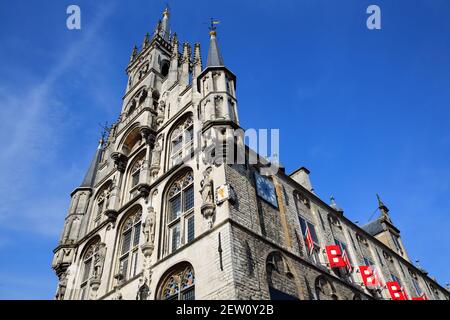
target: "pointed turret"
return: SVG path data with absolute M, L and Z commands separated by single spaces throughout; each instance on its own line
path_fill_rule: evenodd
M 142 50 L 144 50 L 150 43 L 150 37 L 149 33 L 146 33 L 146 36 L 145 34 L 142 46 Z
M 164 40 L 169 41 L 170 35 L 170 29 L 169 22 L 170 12 L 168 8 L 169 7 L 166 7 L 163 13 L 163 17 L 161 21 L 161 26 L 160 35 Z
M 81 188 L 92 188 L 94 184 L 97 171 L 102 155 L 103 151 L 103 146 L 104 142 L 102 138 L 99 142 L 99 143 L 98 147 L 87 172 L 80 187 Z
M 201 51 L 200 43 L 195 43 L 194 47 L 194 51 L 193 66 L 194 66 L 193 71 L 193 77 L 195 78 L 199 76 L 201 72 L 202 68 L 202 64 Z
M 361 228 L 373 236 L 398 253 L 402 256 L 409 261 L 409 258 L 407 254 L 404 246 L 401 239 L 400 235 L 400 231 L 393 223 L 390 217 L 388 208 L 383 202 L 377 193 L 378 208 L 381 214 L 376 220 L 371 221 Z
M 191 48 L 189 44 L 190 43 L 184 43 L 183 46 L 182 62 L 181 71 L 180 84 L 183 86 L 187 86 L 189 83 L 189 70 L 190 66 Z
M 331 196 L 330 199 L 330 207 L 332 208 L 339 213 L 341 213 L 341 214 L 345 211 L 337 204 L 334 196 Z
M 138 47 L 135 45 L 132 52 L 130 59 L 130 62 L 133 62 L 136 58 L 138 54 Z
M 202 70 L 201 48 L 199 43 L 195 43 L 194 48 L 193 66 L 192 75 L 192 80 L 193 90 L 194 92 L 198 92 L 197 81 L 198 76 L 201 74 Z
M 210 44 L 208 53 L 208 57 L 206 67 L 220 67 L 224 66 L 224 61 L 220 51 L 217 39 L 217 35 L 216 28 L 213 21 L 213 23 L 210 29 Z
M 379 209 L 381 213 L 381 217 L 386 220 L 390 223 L 392 223 L 392 222 L 389 215 L 389 210 L 387 206 L 383 203 L 379 195 L 377 194 L 376 194 L 378 202 L 378 209 Z
M 154 34 L 154 38 L 155 37 L 161 33 L 162 28 L 162 24 L 161 20 L 158 20 L 158 22 L 155 28 Z
M 178 74 L 179 54 L 178 50 L 179 48 L 177 35 L 175 32 L 172 38 L 172 49 L 170 65 L 168 80 L 170 84 L 171 84 L 175 83 L 178 79 Z
M 196 79 L 196 90 L 200 92 L 204 99 L 202 108 L 203 110 L 203 119 L 205 123 L 212 121 L 224 122 L 231 127 L 239 126 L 236 104 L 237 105 L 235 87 L 236 89 L 236 76 L 224 65 L 224 61 L 219 49 L 216 26 L 219 22 L 212 19 L 210 30 L 209 28 L 210 42 L 207 64 L 205 68 Z M 198 70 L 201 64 L 199 49 L 198 46 L 196 55 L 194 69 Z M 208 95 L 213 95 L 213 99 L 206 99 Z

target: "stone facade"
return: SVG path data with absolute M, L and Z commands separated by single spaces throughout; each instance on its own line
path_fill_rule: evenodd
M 381 217 L 370 225 L 360 228 L 347 219 L 334 201 L 329 206 L 314 194 L 307 169 L 302 168 L 289 176 L 281 169 L 277 174 L 267 178 L 273 184 L 278 206 L 258 195 L 255 178 L 264 163 L 250 164 L 247 159 L 243 164 L 223 163 L 222 149 L 212 147 L 228 143 L 242 145 L 242 141 L 229 135 L 229 130 L 239 128 L 236 94 L 236 76 L 225 67 L 217 42 L 215 28 L 211 27 L 208 60 L 204 68 L 198 43 L 193 50 L 187 42 L 180 47 L 176 34 L 169 33 L 169 13 L 166 9 L 152 36 L 147 34 L 140 49 L 135 46 L 126 71 L 129 78 L 119 119 L 110 129 L 108 139 L 101 141 L 82 184 L 72 192 L 70 205 L 59 244 L 55 250 L 52 266 L 59 278 L 56 298 L 61 300 L 92 299 L 267 299 L 279 297 L 287 299 L 389 299 L 387 290 L 371 291 L 362 285 L 361 275 L 355 270 L 349 275 L 328 268 L 324 246 L 339 241 L 346 244 L 352 265 L 365 265 L 368 260 L 378 267 L 383 283 L 397 277 L 410 297 L 425 293 L 429 299 L 449 299 L 449 292 L 409 262 L 398 230 L 390 219 L 387 207 L 379 200 Z M 300 221 L 307 221 L 314 230 L 316 244 L 313 251 L 308 251 Z M 218 190 L 228 190 L 228 197 L 219 200 Z

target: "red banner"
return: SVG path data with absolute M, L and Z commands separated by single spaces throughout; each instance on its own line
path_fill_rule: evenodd
M 348 272 L 351 273 L 353 269 L 353 267 L 350 262 L 350 260 L 346 251 L 345 249 L 344 252 L 342 254 L 342 259 L 343 259 Z
M 426 294 L 424 294 L 418 297 L 412 297 L 411 301 L 412 300 L 428 300 L 428 296 L 427 298 Z
M 305 241 L 308 248 L 308 251 L 310 255 L 312 254 L 314 247 L 314 241 L 313 241 L 311 233 L 308 224 L 306 227 L 306 232 Z
M 337 245 L 329 245 L 331 246 L 326 246 L 326 251 L 329 262 L 331 268 L 339 268 L 346 267 L 347 265 L 342 256 L 341 253 L 340 247 Z
M 393 281 L 391 282 L 387 282 L 386 285 L 389 291 L 392 300 L 407 300 L 406 294 L 405 293 L 402 289 L 398 282 Z
M 363 282 L 366 287 L 370 289 L 374 288 L 378 288 L 380 285 L 380 281 L 374 269 L 370 266 L 359 266 L 359 268 Z

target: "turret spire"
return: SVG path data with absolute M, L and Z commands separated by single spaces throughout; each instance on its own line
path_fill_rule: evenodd
M 334 209 L 336 211 L 340 213 L 342 213 L 345 211 L 337 204 L 334 196 L 331 196 L 330 199 L 331 203 L 330 201 L 330 207 Z
M 94 184 L 98 167 L 98 165 L 100 162 L 102 155 L 103 152 L 104 138 L 100 139 L 98 147 L 87 172 L 80 187 L 83 188 L 92 188 Z
M 218 44 L 217 39 L 216 25 L 220 23 L 220 22 L 213 19 L 211 19 L 210 33 L 210 43 L 207 62 L 206 67 L 213 67 L 224 66 L 224 63 L 223 58 L 220 52 Z
M 136 58 L 138 54 L 138 47 L 135 45 L 132 52 L 130 59 L 130 62 L 134 61 Z
M 161 28 L 160 35 L 167 41 L 169 41 L 170 32 L 170 28 L 169 23 L 170 12 L 168 7 L 166 7 L 163 13 L 163 17 L 161 21 Z
M 382 215 L 382 217 L 390 222 L 391 222 L 389 214 L 389 210 L 387 206 L 382 202 L 381 197 L 377 194 L 376 194 L 378 202 L 378 207 Z
M 149 33 L 145 33 L 147 34 L 144 37 L 143 43 L 142 45 L 142 49 L 145 49 L 150 43 L 150 37 Z

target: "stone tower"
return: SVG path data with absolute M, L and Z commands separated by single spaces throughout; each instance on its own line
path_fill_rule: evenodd
M 189 42 L 182 43 L 181 50 L 177 35 L 170 30 L 170 12 L 166 8 L 152 35 L 146 33 L 141 47 L 134 46 L 127 69 L 128 80 L 119 120 L 111 127 L 107 141 L 101 141 L 83 182 L 71 195 L 72 199 L 61 239 L 55 251 L 53 267 L 60 280 L 57 299 L 112 299 L 207 298 L 231 296 L 231 261 L 229 225 L 225 223 L 227 216 L 227 202 L 216 205 L 215 190 L 225 183 L 224 167 L 208 165 L 202 152 L 224 128 L 237 127 L 235 77 L 224 65 L 217 41 L 215 27 L 210 29 L 210 45 L 206 65 L 203 69 L 200 44 L 195 43 L 193 53 Z M 210 288 L 195 288 L 198 281 L 211 284 Z M 196 266 L 197 261 L 210 261 L 215 263 Z M 200 145 L 200 140 L 205 140 L 204 146 Z
M 324 247 L 334 243 L 348 250 L 348 256 L 354 265 L 363 264 L 378 265 L 382 281 L 399 280 L 410 296 L 425 294 L 432 299 L 448 299 L 448 292 L 422 270 L 410 264 L 402 243 L 402 254 L 378 235 L 357 226 L 347 219 L 334 200 L 328 205 L 316 195 L 309 176 L 309 170 L 304 167 L 287 176 L 283 168 L 271 175 L 263 174 L 263 168 L 273 165 L 264 157 L 256 157 L 257 163 L 250 161 L 255 152 L 244 146 L 242 136 L 234 133 L 240 129 L 237 110 L 236 77 L 226 66 L 220 51 L 214 21 L 210 29 L 210 40 L 206 65 L 202 64 L 200 44 L 179 43 L 177 35 L 170 30 L 170 11 L 166 9 L 152 34 L 147 33 L 140 48 L 134 47 L 126 70 L 128 78 L 119 118 L 110 129 L 107 139 L 101 140 L 83 182 L 71 193 L 71 201 L 60 240 L 55 250 L 52 266 L 59 279 L 56 298 L 62 300 L 91 299 L 307 299 L 388 299 L 387 292 L 363 287 L 356 267 L 351 273 L 332 269 L 327 265 Z M 387 216 L 387 209 L 380 201 L 384 230 L 400 233 Z M 242 160 L 228 157 L 229 150 L 244 149 Z

